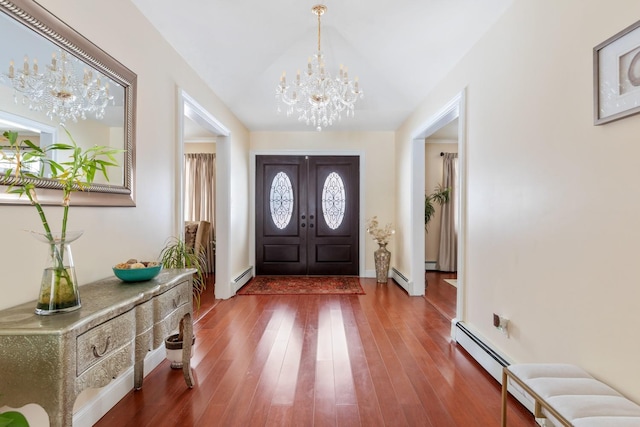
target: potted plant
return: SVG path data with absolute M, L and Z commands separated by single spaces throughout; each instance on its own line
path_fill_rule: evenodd
M 432 218 L 435 213 L 435 208 L 432 202 L 436 202 L 441 206 L 444 204 L 449 202 L 451 189 L 450 187 L 445 188 L 444 189 L 440 183 L 434 190 L 431 194 L 425 196 L 425 231 L 429 232 L 428 231 L 428 224 Z
M 81 307 L 77 281 L 69 244 L 81 235 L 82 231 L 67 231 L 67 224 L 72 191 L 84 191 L 93 183 L 96 173 L 100 172 L 108 180 L 107 170 L 108 166 L 118 166 L 114 155 L 123 151 L 104 146 L 95 146 L 85 149 L 79 147 L 67 129 L 63 127 L 71 143 L 69 144 L 57 143 L 44 147 L 37 146 L 29 140 L 18 141 L 18 133 L 9 131 L 3 133 L 3 139 L 8 142 L 9 153 L 2 152 L 0 158 L 11 165 L 4 174 L 5 182 L 9 182 L 6 192 L 27 197 L 36 210 L 42 223 L 43 232 L 32 232 L 34 236 L 49 245 L 49 263 L 43 273 L 40 292 L 35 314 L 50 314 L 75 310 Z M 52 230 L 42 206 L 38 200 L 36 187 L 34 181 L 44 177 L 45 170 L 49 170 L 51 179 L 62 184 L 62 200 L 63 212 L 61 228 L 57 230 Z M 66 161 L 56 161 L 51 157 L 54 152 L 61 154 L 70 153 Z
M 29 427 L 28 421 L 26 419 L 20 412 L 13 411 L 0 412 L 0 427 Z
M 164 268 L 174 268 L 178 269 L 191 268 L 196 270 L 193 276 L 193 297 L 196 304 L 196 308 L 200 308 L 200 297 L 206 288 L 205 271 L 207 260 L 204 252 L 188 246 L 183 239 L 172 237 L 165 244 L 160 254 L 160 260 Z
M 179 326 L 179 333 L 171 335 L 165 339 L 165 344 L 166 356 L 170 363 L 170 367 L 174 369 L 180 369 L 183 367 L 182 358 L 184 343 L 183 335 L 184 331 L 184 318 L 181 318 Z M 193 335 L 192 340 L 192 347 L 195 342 L 195 335 Z
M 183 239 L 173 237 L 169 239 L 162 250 L 160 256 L 160 260 L 165 268 L 194 268 L 196 271 L 193 276 L 193 297 L 196 304 L 196 309 L 200 308 L 200 298 L 202 293 L 206 288 L 205 270 L 206 262 L 205 252 L 197 248 L 193 248 L 187 245 Z M 177 369 L 182 368 L 183 330 L 184 328 L 183 319 L 180 321 L 179 332 L 170 336 L 165 339 L 165 349 L 172 368 Z M 192 340 L 195 341 L 195 335 Z

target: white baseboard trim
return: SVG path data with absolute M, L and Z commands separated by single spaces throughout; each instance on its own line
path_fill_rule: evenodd
M 133 366 L 122 373 L 114 380 L 106 386 L 100 389 L 96 390 L 94 395 L 80 408 L 73 414 L 73 427 L 91 427 L 96 423 L 125 396 L 134 388 L 134 377 Z M 144 376 L 146 376 L 164 360 L 165 356 L 165 350 L 163 345 L 147 355 L 144 364 Z
M 471 331 L 469 327 L 455 318 L 452 322 L 452 338 L 460 345 L 500 384 L 502 383 L 502 368 L 512 363 L 507 360 L 493 348 L 486 343 L 489 342 L 476 332 Z M 533 414 L 534 409 L 534 404 L 533 400 L 517 388 L 509 386 L 509 392 Z
M 250 280 L 254 277 L 253 270 L 253 266 L 250 266 L 236 277 L 231 284 L 232 291 L 234 294 L 246 284 Z

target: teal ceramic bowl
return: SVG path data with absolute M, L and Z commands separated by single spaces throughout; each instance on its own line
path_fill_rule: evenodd
M 135 282 L 151 280 L 158 275 L 162 268 L 162 264 L 150 267 L 135 269 L 118 269 L 114 267 L 113 270 L 115 276 L 125 282 Z

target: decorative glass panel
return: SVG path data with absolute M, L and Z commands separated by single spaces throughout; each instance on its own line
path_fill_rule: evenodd
M 278 229 L 284 229 L 290 222 L 293 212 L 294 196 L 291 182 L 287 174 L 283 172 L 278 172 L 274 178 L 271 185 L 270 196 L 270 209 L 272 220 Z
M 336 172 L 332 172 L 328 176 L 325 181 L 322 192 L 322 208 L 325 221 L 329 227 L 333 230 L 337 229 L 341 224 L 344 218 L 346 203 L 345 187 L 342 179 Z

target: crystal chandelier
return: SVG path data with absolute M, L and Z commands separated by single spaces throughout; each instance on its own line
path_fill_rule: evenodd
M 22 69 L 15 70 L 13 61 L 10 62 L 9 71 L 6 76 L 14 90 L 14 101 L 18 103 L 18 93 L 22 94 L 22 104 L 27 104 L 29 109 L 35 111 L 44 111 L 49 119 L 56 120 L 62 125 L 69 120 L 77 122 L 78 118 L 85 120 L 88 113 L 93 113 L 97 119 L 102 119 L 105 114 L 105 108 L 114 98 L 110 95 L 108 82 L 101 84 L 101 74 L 85 69 L 82 78 L 77 72 L 74 65 L 78 60 L 69 56 L 63 49 L 52 55 L 51 65 L 47 65 L 44 73 L 40 73 L 37 60 L 33 60 L 32 68 L 26 55 Z
M 334 79 L 326 69 L 321 46 L 321 17 L 327 10 L 326 5 L 317 5 L 312 7 L 312 12 L 318 16 L 318 49 L 316 54 L 309 58 L 306 71 L 301 75 L 299 69 L 292 85 L 287 84 L 286 73 L 283 72 L 276 90 L 276 98 L 278 102 L 277 112 L 281 114 L 282 108 L 286 109 L 287 117 L 295 111 L 298 113 L 298 120 L 314 126 L 320 131 L 341 118 L 343 112 L 349 117 L 354 117 L 354 106 L 357 100 L 363 97 L 363 91 L 359 88 L 358 77 L 352 82 L 348 76 L 348 70 L 341 65 L 338 76 Z

